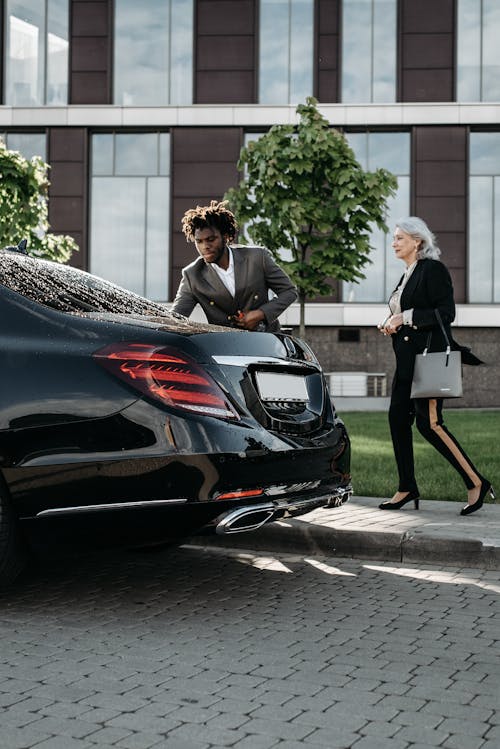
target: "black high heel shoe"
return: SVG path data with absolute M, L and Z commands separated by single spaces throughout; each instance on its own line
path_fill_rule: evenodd
M 492 499 L 496 498 L 495 492 L 491 484 L 487 479 L 483 479 L 481 483 L 481 487 L 480 492 L 478 498 L 474 503 L 465 505 L 462 509 L 460 513 L 461 516 L 469 515 L 478 510 L 483 506 L 484 499 L 488 491 Z
M 418 510 L 419 508 L 419 495 L 418 491 L 410 491 L 405 497 L 397 502 L 387 501 L 384 502 L 379 505 L 379 509 L 386 510 L 395 510 L 399 509 L 409 502 L 413 501 L 415 509 Z

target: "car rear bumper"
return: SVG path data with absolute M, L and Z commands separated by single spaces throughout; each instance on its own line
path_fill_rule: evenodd
M 350 484 L 338 488 L 327 494 L 306 498 L 294 500 L 276 501 L 259 504 L 237 507 L 223 513 L 214 520 L 215 532 L 220 535 L 224 535 L 256 530 L 269 522 L 288 517 L 294 517 L 299 516 L 319 507 L 338 507 L 348 501 L 353 491 L 352 486 Z

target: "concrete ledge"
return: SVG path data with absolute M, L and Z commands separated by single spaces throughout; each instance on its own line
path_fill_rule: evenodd
M 424 511 L 405 510 L 392 512 L 378 510 L 379 498 L 354 498 L 339 509 L 321 508 L 299 518 L 273 522 L 256 531 L 222 536 L 193 536 L 186 542 L 199 546 L 311 555 L 336 556 L 407 563 L 426 563 L 500 570 L 500 505 L 486 504 L 479 513 L 465 518 L 459 516 L 457 502 L 426 502 Z

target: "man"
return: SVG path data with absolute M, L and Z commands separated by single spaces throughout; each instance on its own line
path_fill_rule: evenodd
M 182 278 L 171 310 L 189 317 L 197 303 L 202 307 L 209 323 L 246 329 L 273 332 L 279 331 L 278 317 L 297 297 L 297 290 L 287 275 L 276 263 L 267 249 L 259 247 L 231 246 L 238 228 L 234 215 L 226 207 L 227 201 L 219 202 L 212 200 L 209 206 L 187 210 L 182 220 L 182 228 L 187 240 L 194 242 L 200 257 L 183 269 Z M 273 291 L 275 296 L 269 300 L 269 290 Z

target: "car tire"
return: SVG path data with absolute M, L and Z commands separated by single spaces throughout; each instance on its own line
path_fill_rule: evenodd
M 17 520 L 12 509 L 9 495 L 6 487 L 0 476 L 0 592 L 4 590 L 13 582 L 20 573 L 25 565 L 27 559 L 26 550 L 21 538 Z

